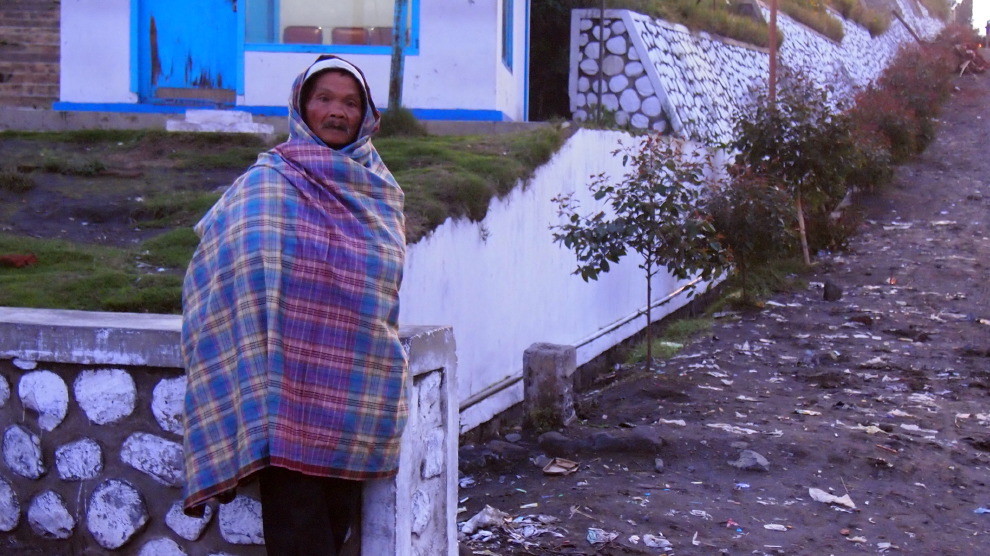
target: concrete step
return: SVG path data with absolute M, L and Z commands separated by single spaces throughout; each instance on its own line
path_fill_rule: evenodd
M 186 110 L 184 120 L 170 119 L 165 122 L 167 131 L 250 133 L 269 135 L 275 133 L 272 125 L 254 122 L 251 113 L 233 110 Z

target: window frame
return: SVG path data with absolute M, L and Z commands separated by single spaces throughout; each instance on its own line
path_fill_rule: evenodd
M 513 71 L 513 54 L 514 20 L 514 0 L 502 0 L 502 16 L 501 20 L 502 26 L 501 32 L 502 42 L 501 57 L 503 65 L 511 72 Z
M 279 52 L 296 53 L 343 54 L 392 55 L 392 45 L 353 45 L 331 44 L 295 44 L 247 42 L 246 31 L 241 36 L 244 41 L 243 46 L 245 52 Z M 408 8 L 410 16 L 409 37 L 409 43 L 403 50 L 404 55 L 419 55 L 420 4 L 420 0 L 408 0 L 409 4 Z M 273 14 L 276 28 L 280 28 L 282 24 L 278 20 L 278 0 L 274 0 Z

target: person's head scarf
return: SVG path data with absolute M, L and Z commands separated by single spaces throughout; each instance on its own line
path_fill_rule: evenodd
M 303 116 L 305 99 L 301 98 L 305 83 L 328 70 L 342 71 L 352 76 L 357 82 L 362 93 L 363 109 L 363 118 L 355 140 L 338 151 L 349 154 L 357 152 L 370 141 L 372 135 L 379 129 L 380 114 L 375 105 L 366 78 L 359 68 L 345 60 L 333 55 L 322 55 L 296 78 L 291 89 L 289 104 L 289 140 L 301 140 L 327 146 L 308 126 Z

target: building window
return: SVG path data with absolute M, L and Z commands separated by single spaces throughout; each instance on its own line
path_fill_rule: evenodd
M 502 61 L 509 70 L 512 70 L 513 64 L 513 52 L 512 48 L 513 40 L 513 0 L 502 0 Z
M 394 0 L 245 0 L 245 42 L 249 50 L 280 50 L 368 52 L 389 50 L 392 43 L 395 4 Z M 418 21 L 418 0 L 407 0 L 407 19 L 406 46 L 414 46 Z

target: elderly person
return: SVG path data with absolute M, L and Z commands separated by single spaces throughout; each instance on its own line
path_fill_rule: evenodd
M 370 141 L 380 119 L 361 70 L 335 56 L 322 56 L 295 80 L 290 94 L 290 139 L 260 156 L 194 228 L 201 237 L 184 282 L 182 344 L 188 379 L 185 407 L 186 482 L 184 509 L 195 516 L 210 499 L 231 500 L 237 487 L 255 476 L 260 482 L 265 540 L 269 554 L 336 554 L 360 512 L 361 481 L 394 475 L 398 464 L 399 438 L 408 414 L 404 394 L 406 359 L 397 330 L 398 300 L 405 250 L 402 192 Z

